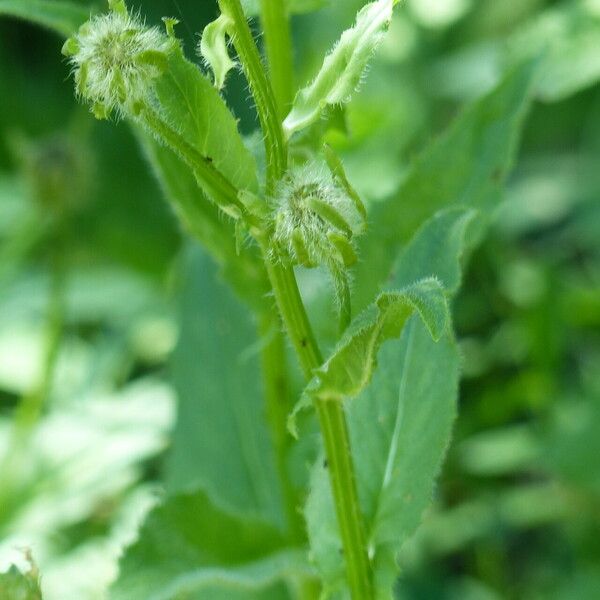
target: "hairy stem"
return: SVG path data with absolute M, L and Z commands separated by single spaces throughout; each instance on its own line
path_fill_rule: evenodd
M 218 0 L 222 12 L 230 17 L 234 24 L 233 43 L 239 56 L 255 102 L 264 138 L 267 161 L 267 192 L 271 193 L 276 182 L 281 178 L 287 167 L 287 149 L 274 93 L 270 82 L 266 74 L 260 55 L 244 13 L 240 0 Z
M 371 578 L 371 568 L 367 554 L 365 529 L 359 503 L 351 452 L 348 430 L 342 405 L 336 401 L 318 400 L 315 405 L 322 434 L 338 522 L 344 551 L 348 581 L 353 600 L 369 600 L 373 598 Z M 284 265 L 271 259 L 265 251 L 268 272 L 277 304 L 287 332 L 293 345 L 307 381 L 311 379 L 314 371 L 323 361 L 303 304 L 292 267 Z
M 353 600 L 368 600 L 372 599 L 371 571 L 366 548 L 365 530 L 359 504 L 346 421 L 342 406 L 338 402 L 318 401 L 316 407 L 330 471 L 330 478 L 346 563 L 349 586 Z M 282 126 L 278 115 L 276 99 L 239 0 L 218 0 L 222 12 L 230 17 L 234 24 L 233 42 L 240 58 L 256 104 L 265 140 L 267 160 L 267 193 L 271 192 L 275 183 L 284 173 L 287 167 L 287 151 Z M 293 268 L 273 259 L 267 243 L 262 239 L 261 244 L 268 274 L 282 320 L 295 350 L 307 381 L 311 379 L 313 371 L 321 365 L 323 361 L 300 295 Z
M 293 62 L 290 26 L 286 7 L 284 0 L 261 0 L 261 23 L 264 34 L 264 45 L 269 67 L 269 73 L 276 101 L 280 119 L 285 117 L 293 99 L 294 87 Z
M 180 156 L 193 172 L 200 186 L 213 201 L 227 214 L 235 218 L 239 218 L 243 215 L 248 219 L 252 218 L 246 211 L 244 206 L 238 197 L 238 191 L 231 183 L 212 163 L 211 159 L 203 155 L 168 124 L 162 118 L 155 110 L 148 106 L 144 106 L 141 111 L 139 117 L 140 122 L 164 145 L 168 147 Z

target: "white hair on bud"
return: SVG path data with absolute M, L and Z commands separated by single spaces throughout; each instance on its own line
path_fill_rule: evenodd
M 114 110 L 119 117 L 129 113 L 137 103 L 148 100 L 153 80 L 163 72 L 161 65 L 175 41 L 155 27 L 147 27 L 139 15 L 131 15 L 124 11 L 112 11 L 107 14 L 96 16 L 82 26 L 76 34 L 66 42 L 62 52 L 68 55 L 77 86 L 77 95 L 92 104 L 95 110 L 99 110 L 107 114 Z
M 277 185 L 271 201 L 274 211 L 274 240 L 278 248 L 284 248 L 295 263 L 310 266 L 325 265 L 330 267 L 333 261 L 338 261 L 339 253 L 331 239 L 332 234 L 345 238 L 348 244 L 352 244 L 352 236 L 361 232 L 364 226 L 364 221 L 344 189 L 337 185 L 329 171 L 323 165 L 311 163 L 289 171 Z M 299 242 L 305 251 L 303 257 L 298 251 Z M 314 206 L 315 201 L 323 207 L 319 212 Z

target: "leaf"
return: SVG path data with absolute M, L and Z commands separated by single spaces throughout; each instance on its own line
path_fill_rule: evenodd
M 377 587 L 383 591 L 390 589 L 397 574 L 395 558 L 403 543 L 415 532 L 432 500 L 435 481 L 451 438 L 452 426 L 456 416 L 460 359 L 455 342 L 449 334 L 435 344 L 420 322 L 412 321 L 406 329 L 400 344 L 391 347 L 382 354 L 378 376 L 366 393 L 349 406 L 348 413 L 351 442 L 356 448 L 361 440 L 373 440 L 371 445 L 356 453 L 357 476 L 361 480 L 363 489 L 362 502 L 370 524 L 368 543 L 374 550 L 374 560 Z
M 441 284 L 431 277 L 404 288 L 398 292 L 384 292 L 378 296 L 377 300 L 354 319 L 330 356 L 321 367 L 314 371 L 313 377 L 305 389 L 301 398 L 290 417 L 288 424 L 291 432 L 296 435 L 296 417 L 299 411 L 312 405 L 314 399 L 341 402 L 358 394 L 368 385 L 377 366 L 377 355 L 380 348 L 385 341 L 399 336 L 405 324 L 413 312 L 417 312 L 423 320 L 432 337 L 437 340 L 442 336 L 449 325 L 450 317 L 447 303 Z
M 564 4 L 545 11 L 519 29 L 510 39 L 508 45 L 508 60 L 513 62 L 537 54 L 543 54 L 539 80 L 536 85 L 536 92 L 545 101 L 560 101 L 594 84 L 600 77 L 600 57 L 597 50 L 600 45 L 600 16 L 591 3 L 580 2 Z
M 393 281 L 406 283 L 417 281 L 426 277 L 435 277 L 442 285 L 447 293 L 453 293 L 458 290 L 461 280 L 461 267 L 460 260 L 465 244 L 468 227 L 478 215 L 477 211 L 460 207 L 454 207 L 437 213 L 422 225 L 409 245 L 401 252 L 392 272 Z
M 74 33 L 90 16 L 90 8 L 71 2 L 59 0 L 52 1 L 48 0 L 0 0 L 0 16 L 5 15 L 24 19 L 53 30 L 66 37 Z
M 355 278 L 361 284 L 357 287 L 354 302 L 359 307 L 365 306 L 390 274 L 392 264 L 400 249 L 413 235 L 422 223 L 438 210 L 456 205 L 479 209 L 481 213 L 478 223 L 480 233 L 499 199 L 502 185 L 511 167 L 526 112 L 530 104 L 530 93 L 536 70 L 537 62 L 530 62 L 511 72 L 497 88 L 467 109 L 441 138 L 428 148 L 414 164 L 397 193 L 386 201 L 374 206 L 370 216 L 370 228 L 362 241 Z M 475 242 L 477 232 L 473 227 L 469 236 Z
M 222 173 L 238 188 L 258 192 L 258 185 L 254 158 L 244 145 L 237 128 L 237 122 L 212 84 L 201 72 L 197 66 L 185 59 L 180 49 L 169 54 L 169 64 L 164 74 L 156 80 L 155 90 L 158 101 L 166 119 L 175 127 L 180 134 L 204 156 L 212 160 L 215 167 Z
M 288 136 L 318 120 L 324 108 L 328 105 L 336 105 L 347 101 L 359 84 L 368 62 L 382 38 L 391 20 L 395 0 L 379 0 L 366 5 L 359 11 L 354 27 L 345 31 L 338 42 L 324 60 L 322 67 L 312 83 L 298 92 L 290 112 L 284 121 L 284 130 Z
M 425 279 L 398 292 L 383 292 L 374 303 L 355 319 L 330 357 L 316 372 L 305 393 L 324 400 L 342 400 L 348 397 L 354 397 L 366 386 L 375 368 L 377 353 L 384 341 L 399 336 L 404 325 L 413 312 L 418 312 L 426 325 L 432 337 L 437 340 L 442 336 L 449 323 L 449 315 L 448 308 L 441 285 L 434 279 Z
M 450 439 L 451 428 L 456 412 L 459 366 L 459 355 L 450 329 L 435 327 L 439 341 L 434 340 L 427 326 L 428 319 L 418 319 L 413 315 L 403 328 L 400 341 L 385 345 L 380 351 L 372 381 L 354 398 L 345 403 L 360 502 L 367 525 L 369 553 L 373 561 L 378 598 L 388 598 L 397 573 L 395 558 L 403 542 L 416 530 L 423 512 L 430 503 L 435 479 Z M 460 278 L 460 262 L 465 243 L 466 228 L 475 212 L 456 208 L 441 212 L 425 223 L 398 259 L 390 286 L 404 288 L 416 279 L 429 276 L 443 292 L 442 298 L 456 291 Z M 340 553 L 341 543 L 326 469 L 319 460 L 313 470 L 311 492 L 305 509 L 312 557 L 330 593 L 344 592 L 344 562 Z M 348 359 L 344 377 L 349 378 L 348 370 L 361 371 L 360 367 Z M 338 371 L 344 373 L 342 365 L 338 365 Z
M 6 573 L 0 573 L 0 597 L 10 600 L 42 600 L 42 594 L 39 585 L 37 571 L 34 567 L 30 572 L 24 574 L 13 565 Z
M 282 523 L 280 490 L 275 472 L 274 459 L 270 436 L 263 417 L 263 393 L 260 377 L 260 344 L 255 325 L 249 312 L 218 277 L 214 263 L 196 247 L 185 254 L 182 272 L 183 287 L 180 294 L 180 338 L 172 359 L 172 376 L 179 400 L 179 413 L 166 473 L 168 487 L 172 492 L 202 488 L 217 505 L 242 514 L 260 514 L 278 524 Z
M 256 255 L 255 248 L 245 248 L 238 254 L 235 236 L 235 227 L 231 220 L 224 218 L 217 207 L 206 198 L 188 167 L 169 149 L 161 145 L 143 131 L 137 130 L 137 137 L 170 205 L 187 231 L 200 242 L 220 267 L 223 277 L 232 285 L 239 297 L 254 306 L 264 306 L 264 296 L 268 288 L 266 277 L 262 263 Z
M 198 48 L 199 52 L 207 66 L 213 71 L 215 87 L 219 90 L 223 88 L 227 74 L 231 69 L 235 68 L 235 62 L 231 59 L 229 55 L 226 36 L 228 35 L 232 21 L 226 14 L 221 14 L 217 19 L 210 23 L 204 28 Z
M 141 529 L 138 541 L 126 550 L 120 564 L 120 574 L 110 593 L 111 600 L 165 600 L 177 598 L 214 598 L 248 600 L 290 598 L 279 583 L 282 578 L 299 572 L 306 573 L 308 569 L 301 552 L 285 547 L 282 538 L 276 530 L 261 521 L 245 519 L 226 513 L 215 506 L 203 492 L 195 492 L 171 497 L 152 511 Z

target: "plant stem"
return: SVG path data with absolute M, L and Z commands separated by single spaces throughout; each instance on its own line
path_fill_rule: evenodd
M 221 11 L 233 20 L 235 32 L 232 39 L 236 50 L 239 56 L 255 102 L 264 138 L 267 161 L 267 193 L 271 193 L 276 182 L 281 178 L 287 167 L 287 149 L 276 101 L 271 84 L 267 76 L 257 47 L 254 41 L 250 28 L 239 0 L 218 0 Z
M 260 336 L 267 341 L 262 350 L 261 356 L 267 417 L 271 426 L 271 434 L 275 450 L 277 470 L 282 489 L 288 526 L 293 542 L 299 542 L 305 539 L 301 517 L 299 510 L 299 499 L 290 478 L 287 466 L 287 458 L 290 445 L 290 437 L 287 433 L 286 426 L 287 418 L 290 408 L 285 356 L 285 340 L 280 328 L 279 318 L 270 311 L 263 314 L 260 319 L 259 326 Z
M 342 406 L 339 402 L 317 401 L 316 408 L 324 441 L 325 451 L 328 462 L 334 501 L 344 550 L 349 586 L 353 600 L 372 600 L 371 571 L 366 548 L 365 530 L 360 509 L 352 461 L 348 431 Z M 231 18 L 234 24 L 233 42 L 240 58 L 256 104 L 265 140 L 267 159 L 267 193 L 271 192 L 275 183 L 284 173 L 287 167 L 287 151 L 281 122 L 278 117 L 277 105 L 271 84 L 266 74 L 249 26 L 239 0 L 218 0 L 221 11 Z M 299 291 L 293 268 L 274 259 L 265 240 L 259 240 L 279 311 L 307 381 L 312 378 L 313 371 L 321 365 L 323 360 L 307 316 Z
M 238 191 L 224 175 L 213 165 L 211 160 L 203 155 L 183 138 L 180 134 L 167 124 L 157 112 L 149 106 L 144 106 L 140 112 L 139 121 L 163 143 L 181 157 L 192 170 L 199 184 L 209 197 L 227 214 L 235 218 L 244 215 L 248 221 L 253 217 L 246 211 L 244 206 L 238 197 Z
M 285 117 L 293 99 L 294 87 L 293 62 L 290 26 L 286 7 L 283 0 L 261 0 L 261 23 L 264 36 L 264 45 L 269 66 L 269 73 L 281 121 Z
M 365 529 L 359 503 L 353 466 L 348 430 L 342 405 L 336 401 L 317 400 L 315 405 L 323 438 L 335 506 L 344 552 L 349 586 L 353 600 L 370 600 L 373 596 L 371 580 L 371 569 L 367 553 Z M 276 262 L 265 252 L 267 269 L 279 310 L 307 381 L 312 378 L 314 370 L 320 366 L 323 361 L 303 304 L 292 267 Z

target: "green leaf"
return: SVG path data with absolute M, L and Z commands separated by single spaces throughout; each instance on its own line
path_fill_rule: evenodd
M 183 286 L 180 296 L 180 338 L 172 359 L 172 374 L 179 401 L 179 412 L 167 469 L 167 485 L 171 491 L 202 489 L 219 505 L 243 514 L 260 514 L 278 524 L 283 522 L 280 490 L 275 471 L 273 451 L 269 433 L 264 420 L 263 391 L 260 378 L 260 344 L 255 325 L 249 312 L 218 277 L 213 262 L 195 246 L 185 255 L 182 273 Z
M 342 401 L 356 396 L 368 385 L 377 366 L 377 354 L 384 341 L 399 337 L 406 322 L 415 311 L 419 314 L 433 338 L 438 341 L 449 326 L 450 320 L 449 310 L 443 288 L 436 279 L 424 279 L 397 292 L 384 292 L 378 296 L 377 300 L 354 319 L 344 334 L 331 355 L 319 369 L 315 370 L 313 377 L 305 389 L 299 402 L 290 418 L 289 424 L 291 431 L 295 433 L 295 418 L 299 410 L 312 405 L 314 399 L 329 401 Z
M 230 27 L 233 21 L 226 14 L 221 14 L 218 18 L 209 24 L 204 28 L 198 50 L 206 65 L 212 70 L 214 77 L 214 85 L 219 91 L 223 88 L 227 74 L 231 69 L 235 68 L 235 62 L 230 58 L 227 43 Z
M 120 564 L 120 575 L 111 590 L 110 599 L 115 600 L 166 600 L 178 598 L 200 599 L 204 598 L 248 600 L 290 598 L 280 583 L 282 578 L 309 571 L 302 552 L 285 547 L 282 538 L 276 530 L 261 521 L 240 518 L 219 510 L 202 491 L 171 497 L 152 511 L 141 529 L 138 541 L 126 550 Z
M 453 338 L 447 334 L 438 342 L 434 342 L 423 324 L 413 317 L 406 326 L 400 342 L 387 345 L 381 351 L 377 370 L 370 385 L 356 398 L 348 402 L 346 410 L 361 506 L 367 525 L 367 542 L 374 566 L 376 587 L 381 598 L 388 597 L 397 572 L 394 559 L 402 544 L 417 528 L 424 512 L 431 502 L 435 479 L 439 471 L 450 437 L 452 424 L 455 418 L 459 367 L 459 356 Z M 329 484 L 327 469 L 320 460 L 315 467 L 306 512 L 312 556 L 319 571 L 332 591 L 342 585 L 344 578 L 344 564 L 340 554 L 341 544 Z
M 378 0 L 363 7 L 359 12 L 354 26 L 343 33 L 340 39 L 324 60 L 322 67 L 312 83 L 298 92 L 290 112 L 284 121 L 284 130 L 288 136 L 301 129 L 317 121 L 326 106 L 339 104 L 347 101 L 357 88 L 363 75 L 368 62 L 387 29 L 391 20 L 395 0 Z
M 536 92 L 543 99 L 549 101 L 560 101 L 575 93 L 592 85 L 600 78 L 600 55 L 597 50 L 600 45 L 600 15 L 592 2 L 564 3 L 545 11 L 519 29 L 510 39 L 508 45 L 508 60 L 512 61 L 521 60 L 525 57 L 543 53 L 539 80 L 536 85 Z
M 39 585 L 37 571 L 34 567 L 29 573 L 24 574 L 13 565 L 6 573 L 0 573 L 0 597 L 9 600 L 42 600 L 42 594 Z
M 459 207 L 455 207 L 438 212 L 421 226 L 408 246 L 401 252 L 392 272 L 393 281 L 406 285 L 427 277 L 435 277 L 442 285 L 447 293 L 453 293 L 457 291 L 461 282 L 461 267 L 460 260 L 465 244 L 468 227 L 477 216 L 477 211 Z
M 198 185 L 195 178 L 185 163 L 169 149 L 161 145 L 143 131 L 137 130 L 137 137 L 170 205 L 187 231 L 200 242 L 220 267 L 223 277 L 232 285 L 239 297 L 256 307 L 264 306 L 264 295 L 267 291 L 268 287 L 263 266 L 253 247 L 243 249 L 238 255 L 235 237 L 235 228 L 232 221 L 223 217 L 218 208 L 208 200 Z
M 503 183 L 512 165 L 524 118 L 530 103 L 530 93 L 536 70 L 537 62 L 530 62 L 511 72 L 495 90 L 472 105 L 441 138 L 428 148 L 414 164 L 397 193 L 385 202 L 375 205 L 370 215 L 370 228 L 361 245 L 361 260 L 357 266 L 355 280 L 360 283 L 354 300 L 357 306 L 366 306 L 390 273 L 392 264 L 400 249 L 414 234 L 421 224 L 438 210 L 456 205 L 474 208 L 481 211 L 481 217 L 478 221 L 480 231 L 499 199 Z M 474 243 L 477 231 L 472 229 L 469 236 Z
M 182 136 L 204 156 L 209 158 L 217 169 L 227 177 L 234 186 L 252 191 L 258 191 L 258 185 L 254 158 L 244 145 L 237 128 L 237 122 L 212 84 L 202 73 L 197 66 L 185 59 L 181 51 L 177 50 L 169 54 L 169 64 L 164 74 L 156 80 L 155 91 L 163 115 Z
M 71 2 L 58 0 L 54 1 L 46 0 L 0 0 L 0 16 L 5 15 L 27 20 L 53 30 L 66 37 L 75 32 L 90 16 L 90 8 Z
M 449 327 L 434 327 L 438 342 L 431 336 L 431 317 L 420 319 L 413 315 L 404 327 L 400 341 L 384 345 L 377 358 L 377 367 L 368 386 L 345 404 L 361 508 L 366 520 L 369 552 L 373 561 L 378 598 L 388 598 L 397 572 L 395 560 L 402 543 L 416 530 L 423 512 L 431 501 L 434 482 L 450 439 L 451 428 L 456 412 L 459 366 L 459 355 Z M 455 208 L 439 213 L 423 225 L 396 262 L 391 286 L 402 288 L 425 276 L 443 290 L 443 307 L 446 294 L 455 293 L 460 281 L 460 262 L 464 248 L 466 228 L 475 211 Z M 311 492 L 305 509 L 312 556 L 331 593 L 344 590 L 344 563 L 340 553 L 341 545 L 326 467 L 319 460 L 313 470 Z M 353 355 L 337 370 L 347 379 L 362 368 L 354 362 L 358 355 Z M 433 320 L 441 323 L 441 315 Z

